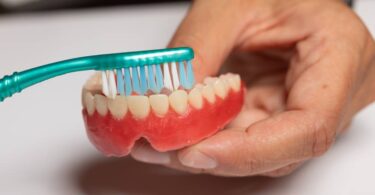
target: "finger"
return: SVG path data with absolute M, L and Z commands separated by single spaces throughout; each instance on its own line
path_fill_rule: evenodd
M 169 47 L 173 47 L 188 46 L 193 48 L 195 53 L 194 63 L 197 80 L 202 80 L 205 76 L 216 74 L 220 66 L 235 44 L 235 41 L 244 25 L 246 18 L 241 13 L 247 13 L 239 11 L 242 9 L 237 3 L 232 3 L 229 1 L 215 1 L 215 2 L 204 0 L 199 0 L 194 2 L 187 15 L 178 28 L 169 45 Z
M 178 159 L 183 166 L 194 168 L 198 170 L 202 169 L 206 172 L 217 175 L 236 176 L 242 176 L 255 175 L 281 168 L 290 164 L 322 154 L 329 146 L 333 141 L 334 136 L 329 134 L 326 130 L 327 125 L 317 116 L 304 111 L 290 111 L 256 123 L 246 130 L 232 129 L 224 130 L 209 138 L 193 146 L 179 152 Z
M 131 152 L 131 157 L 136 160 L 142 162 L 151 164 L 155 164 L 167 166 L 167 167 L 186 172 L 195 173 L 201 173 L 201 170 L 196 169 L 187 167 L 180 164 L 177 157 L 177 151 L 161 152 L 155 150 L 150 144 L 145 141 L 140 141 L 136 143 Z
M 134 146 L 131 152 L 131 156 L 136 160 L 142 162 L 154 164 L 169 164 L 171 161 L 171 157 L 170 153 L 166 152 L 159 152 L 152 148 L 149 143 L 146 142 L 148 141 L 138 141 Z
M 285 104 L 285 92 L 284 87 L 280 86 L 280 84 L 274 84 L 270 85 L 264 85 L 251 87 L 246 93 L 246 97 L 244 105 L 240 113 L 236 117 L 229 125 L 228 127 L 240 127 L 244 128 L 249 126 L 254 123 L 267 118 L 271 116 L 284 110 Z
M 261 176 L 274 177 L 280 177 L 288 175 L 293 172 L 297 169 L 304 163 L 300 162 L 297 162 L 299 163 L 293 163 L 291 164 L 276 170 L 260 174 Z

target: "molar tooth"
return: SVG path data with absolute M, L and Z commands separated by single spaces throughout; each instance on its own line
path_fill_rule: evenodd
M 110 112 L 115 119 L 120 120 L 126 115 L 128 108 L 127 101 L 125 96 L 117 96 L 113 99 L 108 99 L 108 107 Z
M 150 103 L 151 107 L 155 113 L 156 115 L 160 116 L 164 116 L 167 112 L 169 107 L 169 103 L 168 96 L 163 94 L 159 94 L 155 95 L 151 95 L 149 98 Z
M 81 94 L 81 99 L 82 107 L 85 108 L 86 108 L 85 97 L 86 99 L 86 93 L 88 93 L 88 91 L 84 88 L 83 87 Z
M 232 89 L 237 92 L 238 91 L 240 90 L 241 82 L 240 76 L 237 74 L 230 74 L 227 78 L 227 80 Z
M 196 88 L 200 90 L 201 91 L 203 89 L 204 85 L 199 83 L 195 85 L 194 88 Z
M 210 103 L 214 103 L 215 101 L 215 93 L 213 88 L 211 84 L 209 84 L 205 86 L 202 89 L 202 93 L 203 97 L 205 97 L 208 101 Z
M 217 79 L 213 84 L 214 89 L 216 94 L 217 95 L 221 98 L 224 99 L 227 95 L 227 89 L 224 83 L 221 79 Z
M 149 98 L 146 96 L 128 96 L 127 98 L 128 108 L 135 118 L 139 118 L 140 119 L 144 118 L 149 115 L 150 109 L 150 105 Z
M 218 78 L 212 77 L 206 77 L 203 82 L 204 83 L 208 85 L 208 84 L 212 84 L 215 83 Z
M 84 94 L 84 101 L 85 107 L 87 111 L 90 116 L 93 115 L 94 111 L 95 113 L 95 109 L 94 96 L 89 92 L 88 92 Z
M 201 90 L 196 87 L 194 88 L 190 91 L 188 96 L 188 100 L 190 104 L 191 105 L 195 108 L 197 109 L 201 109 L 203 105 L 203 99 L 202 95 L 200 91 Z
M 172 108 L 179 114 L 184 114 L 187 109 L 188 97 L 187 92 L 183 90 L 175 90 L 169 97 L 169 101 Z
M 95 106 L 97 111 L 101 116 L 105 116 L 106 115 L 108 111 L 107 98 L 102 95 L 97 94 L 94 96 Z

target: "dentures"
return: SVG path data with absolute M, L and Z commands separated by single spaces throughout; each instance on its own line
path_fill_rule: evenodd
M 128 154 L 136 141 L 142 138 L 146 139 L 152 147 L 159 151 L 166 151 L 178 149 L 195 143 L 215 133 L 222 128 L 236 116 L 241 109 L 243 102 L 244 90 L 239 75 L 229 73 L 216 78 L 212 77 L 206 78 L 202 84 L 197 84 L 190 90 L 177 89 L 165 94 L 153 94 L 124 96 L 118 95 L 113 98 L 107 97 L 101 93 L 101 80 L 100 75 L 96 75 L 89 80 L 84 87 L 82 96 L 83 110 L 83 114 L 88 135 L 91 142 L 95 145 L 97 149 L 109 156 L 123 156 Z

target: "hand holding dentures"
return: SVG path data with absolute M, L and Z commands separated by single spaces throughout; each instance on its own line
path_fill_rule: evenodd
M 224 85 L 225 93 L 211 89 L 206 92 L 199 90 L 203 98 L 203 103 L 190 102 L 190 92 L 181 91 L 173 96 L 187 97 L 189 103 L 180 108 L 173 103 L 169 104 L 171 109 L 151 107 L 155 114 L 148 115 L 139 107 L 135 108 L 127 107 L 130 112 L 141 109 L 140 113 L 155 121 L 159 111 L 171 119 L 160 124 L 149 122 L 158 128 L 153 132 L 142 131 L 150 143 L 140 141 L 132 148 L 131 155 L 136 159 L 144 162 L 160 164 L 176 169 L 193 172 L 203 172 L 216 175 L 233 176 L 246 176 L 255 175 L 280 176 L 288 174 L 305 161 L 325 153 L 340 133 L 347 127 L 355 114 L 375 100 L 375 43 L 367 29 L 354 13 L 340 1 L 332 0 L 323 1 L 305 0 L 265 1 L 261 0 L 217 1 L 197 0 L 178 29 L 169 46 L 188 46 L 194 48 L 196 55 L 194 63 L 198 81 L 202 82 L 207 75 L 216 75 L 223 63 L 223 70 L 240 73 L 243 80 L 242 84 L 232 76 L 233 86 Z M 100 118 L 100 107 L 92 120 L 87 118 L 94 134 L 106 136 L 99 131 L 98 127 L 107 128 L 104 123 L 126 129 L 107 117 Z M 121 134 L 114 133 L 112 138 L 104 139 L 106 147 L 103 151 L 113 151 L 123 139 Z M 244 106 L 238 116 L 222 131 L 214 132 L 226 124 L 240 109 L 244 92 Z M 195 121 L 204 121 L 204 125 L 194 127 Z M 130 121 L 127 127 L 134 125 L 141 129 L 135 121 Z M 162 100 L 173 102 L 172 94 Z M 125 131 L 132 137 L 140 132 Z M 127 153 L 129 148 L 123 148 L 115 151 Z M 188 110 L 185 115 L 178 115 L 184 108 Z M 167 126 L 172 128 L 161 132 L 157 131 Z M 159 152 L 184 147 L 183 149 L 166 152 Z M 189 144 L 196 142 L 205 137 L 207 138 L 191 146 Z M 213 93 L 216 100 L 209 103 Z M 203 84 L 213 86 L 209 80 Z M 246 91 L 238 86 L 247 87 Z M 191 137 L 187 141 L 184 136 Z M 224 80 L 227 84 L 232 81 Z M 227 95 L 221 97 L 220 93 Z M 93 111 L 87 110 L 87 114 Z M 113 139 L 117 141 L 107 141 Z

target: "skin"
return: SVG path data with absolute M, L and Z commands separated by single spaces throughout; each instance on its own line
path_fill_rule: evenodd
M 346 129 L 355 114 L 375 100 L 375 43 L 366 27 L 354 12 L 339 0 L 196 0 L 176 32 L 169 46 L 189 46 L 194 48 L 196 54 L 195 65 L 197 77 L 201 79 L 209 75 L 217 75 L 220 69 L 240 72 L 247 85 L 246 103 L 241 113 L 226 129 L 199 143 L 181 150 L 164 153 L 155 152 L 145 143 L 139 143 L 131 153 L 134 158 L 144 162 L 160 164 L 177 169 L 197 173 L 206 173 L 223 176 L 246 176 L 261 175 L 275 177 L 289 174 L 304 162 L 325 153 L 333 144 L 336 137 Z

